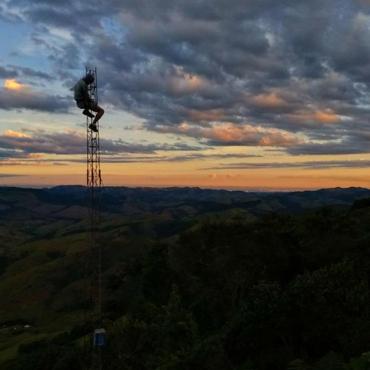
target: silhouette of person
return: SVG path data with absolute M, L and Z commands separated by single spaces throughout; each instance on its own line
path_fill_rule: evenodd
M 100 120 L 104 113 L 104 109 L 99 106 L 94 100 L 90 98 L 88 90 L 88 85 L 92 84 L 95 80 L 93 74 L 88 74 L 78 81 L 73 88 L 74 94 L 74 98 L 78 107 L 83 110 L 82 114 L 94 119 L 92 123 L 89 126 L 90 129 L 95 132 L 99 132 L 97 128 L 96 123 Z M 91 110 L 97 113 L 95 117 L 90 111 Z

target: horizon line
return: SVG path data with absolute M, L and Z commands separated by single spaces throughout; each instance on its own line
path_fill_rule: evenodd
M 370 190 L 370 188 L 358 186 L 340 187 L 342 186 L 326 187 L 315 187 L 299 188 L 295 187 L 289 188 L 272 188 L 265 187 L 257 188 L 253 188 L 233 186 L 224 187 L 210 186 L 182 186 L 160 185 L 156 185 L 150 186 L 149 185 L 137 185 L 104 185 L 100 188 L 118 188 L 141 189 L 195 189 L 219 191 L 238 191 L 256 193 L 275 193 L 300 192 L 311 191 L 330 190 L 339 189 L 343 190 L 354 189 L 359 189 Z M 13 184 L 5 185 L 0 184 L 0 189 L 7 188 L 30 189 L 36 189 L 40 190 L 47 189 L 51 189 L 61 187 L 76 187 L 87 188 L 87 185 L 75 184 L 69 184 L 47 185 L 45 184 L 33 185 Z

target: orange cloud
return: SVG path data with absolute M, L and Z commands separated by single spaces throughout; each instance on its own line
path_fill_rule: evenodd
M 224 118 L 225 114 L 222 110 L 218 109 L 213 109 L 211 110 L 201 111 L 193 110 L 189 110 L 188 114 L 191 120 L 198 121 L 209 121 L 207 122 L 214 121 L 220 121 Z
M 6 79 L 4 82 L 4 87 L 9 90 L 19 91 L 25 88 L 25 85 L 24 85 L 20 83 L 14 79 Z
M 10 130 L 6 130 L 4 134 L 5 137 L 14 138 L 31 138 L 31 136 L 21 132 Z
M 318 111 L 313 114 L 313 118 L 318 122 L 323 123 L 335 123 L 340 121 L 340 117 L 336 114 L 330 110 L 328 111 Z
M 325 109 L 327 110 L 319 110 L 312 112 L 304 112 L 292 114 L 289 116 L 289 120 L 301 123 L 315 123 L 328 124 L 339 123 L 341 120 L 340 116 L 339 116 L 334 112 L 330 109 Z
M 258 146 L 289 146 L 298 144 L 302 142 L 300 138 L 293 134 L 286 131 L 272 128 L 266 128 L 244 124 L 245 125 L 236 125 L 232 123 L 218 124 L 213 125 L 210 127 L 200 127 L 184 123 L 179 126 L 178 131 L 183 134 L 194 137 L 207 139 L 221 145 L 235 145 Z
M 250 99 L 253 104 L 258 107 L 263 108 L 283 108 L 287 106 L 288 105 L 286 101 L 276 93 L 272 92 L 273 93 L 261 94 L 257 95 L 253 97 Z

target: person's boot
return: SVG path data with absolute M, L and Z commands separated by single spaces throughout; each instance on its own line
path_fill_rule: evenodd
M 95 123 L 91 123 L 89 126 L 89 129 L 95 132 L 98 132 L 98 129 Z
M 89 117 L 89 118 L 93 118 L 95 117 L 88 109 L 84 109 L 82 113 L 83 114 Z

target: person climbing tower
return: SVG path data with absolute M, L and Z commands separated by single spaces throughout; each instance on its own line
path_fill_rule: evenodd
M 92 123 L 89 126 L 90 129 L 95 132 L 99 132 L 96 123 L 100 120 L 104 113 L 104 109 L 99 106 L 89 95 L 89 90 L 88 86 L 95 81 L 94 76 L 88 73 L 76 83 L 72 90 L 74 91 L 74 98 L 78 107 L 83 110 L 82 114 L 94 119 Z M 91 110 L 97 113 L 95 117 L 90 111 Z

